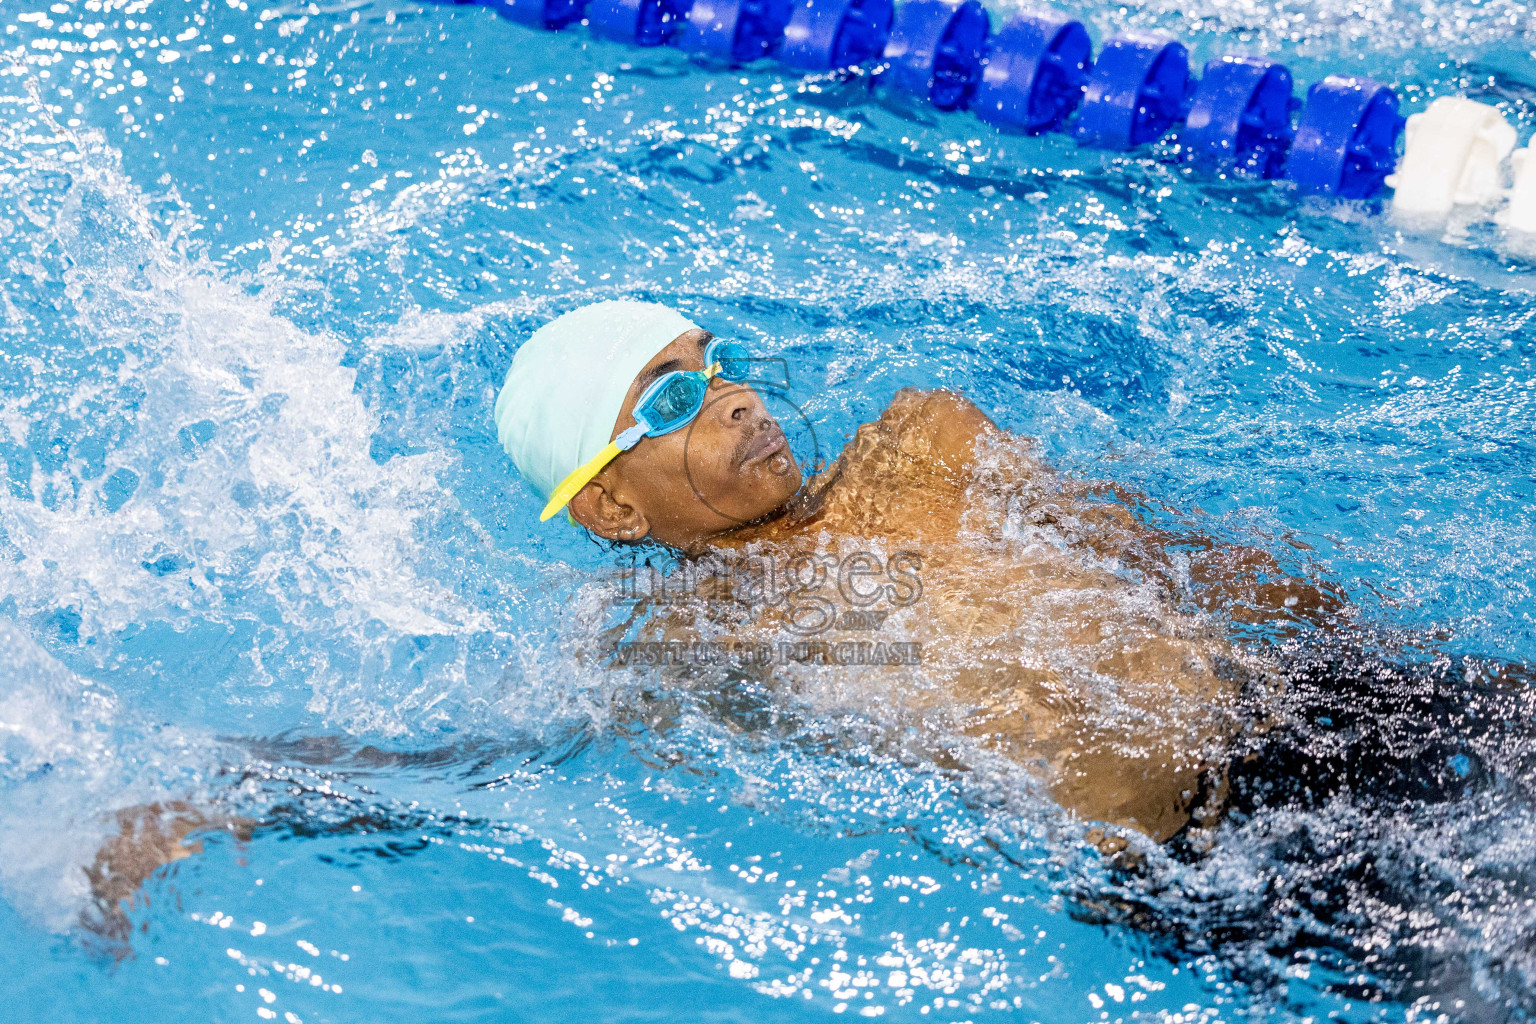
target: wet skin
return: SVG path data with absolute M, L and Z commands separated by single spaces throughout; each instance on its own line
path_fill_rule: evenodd
M 845 670 L 869 701 L 896 702 L 920 714 L 942 706 L 959 710 L 959 727 L 1033 770 L 1060 804 L 1085 818 L 1130 828 L 1163 841 L 1205 813 L 1200 796 L 1220 787 L 1210 772 L 1224 743 L 1239 727 L 1236 705 L 1241 688 L 1275 677 L 1275 669 L 1236 648 L 1218 618 L 1190 609 L 1190 599 L 1235 621 L 1328 617 L 1341 607 L 1335 595 L 1286 576 L 1268 553 L 1150 529 L 1137 519 L 1124 495 L 1063 479 L 1032 453 L 1032 442 L 1001 430 L 973 404 L 952 392 L 901 391 L 877 421 L 861 427 L 832 467 L 802 487 L 798 466 L 770 443 L 782 436 L 751 389 L 726 384 L 693 430 L 646 441 L 614 462 L 571 503 L 574 519 L 597 535 L 619 542 L 657 541 L 684 552 L 855 550 L 872 544 L 920 553 L 923 599 L 902 618 L 903 637 L 924 644 L 922 679 L 865 667 Z M 632 405 L 659 367 L 699 368 L 705 336 L 693 331 L 670 344 L 635 381 L 613 433 L 630 426 Z M 773 639 L 783 624 L 775 615 L 736 626 L 735 639 Z M 767 458 L 740 460 L 736 454 L 755 441 Z
M 1231 709 L 1240 684 L 1273 670 L 1238 651 L 1211 617 L 1180 610 L 1171 596 L 1185 579 L 1199 586 L 1193 600 L 1236 621 L 1266 621 L 1276 616 L 1326 618 L 1341 606 L 1333 594 L 1285 576 L 1268 553 L 1149 529 L 1131 513 L 1136 497 L 1065 480 L 1032 454 L 1030 441 L 1001 430 L 970 401 L 947 391 L 901 391 L 877 421 L 863 425 L 831 468 L 805 483 L 780 429 L 752 388 L 715 379 L 693 426 L 643 441 L 608 465 L 569 505 L 575 520 L 598 536 L 620 542 L 655 541 L 684 552 L 864 550 L 872 543 L 920 553 L 922 599 L 907 610 L 902 637 L 924 645 L 923 678 L 877 668 L 849 667 L 826 685 L 867 706 L 880 702 L 920 714 L 941 709 L 952 723 L 1030 769 L 1061 805 L 1085 819 L 1130 828 L 1164 841 L 1202 813 L 1196 794 L 1235 722 Z M 96 900 L 81 919 L 87 928 L 119 945 L 127 939 L 126 906 L 156 867 L 196 852 L 195 833 L 217 828 L 248 835 L 253 823 L 177 805 L 128 808 L 118 813 L 120 834 L 105 846 L 87 871 Z M 710 334 L 697 329 L 680 336 L 652 359 L 632 384 L 612 436 L 633 425 L 633 406 L 649 382 L 670 369 L 700 369 Z M 737 632 L 741 639 L 776 638 L 783 623 L 776 614 L 763 614 Z M 1087 835 L 1108 852 L 1125 841 L 1093 829 Z M 1020 520 L 1039 533 L 1020 540 Z

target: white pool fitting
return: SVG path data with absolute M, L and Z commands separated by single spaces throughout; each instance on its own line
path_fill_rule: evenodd
M 1423 112 L 1407 117 L 1404 152 L 1394 173 L 1385 182 L 1395 190 L 1391 206 L 1395 214 L 1414 218 L 1443 217 L 1458 205 L 1482 205 L 1498 199 L 1503 187 L 1502 163 L 1515 147 L 1516 131 L 1494 107 L 1461 97 L 1440 97 Z M 1536 225 L 1536 183 L 1531 186 L 1532 223 Z
M 1536 234 L 1536 157 L 1533 153 L 1534 145 L 1514 152 L 1511 160 L 1514 171 L 1514 183 L 1509 195 L 1509 203 L 1498 219 L 1506 229 Z

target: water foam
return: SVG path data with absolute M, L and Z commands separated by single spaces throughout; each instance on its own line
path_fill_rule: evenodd
M 45 123 L 29 128 L 10 124 L 8 144 L 28 157 L 17 182 L 44 206 L 62 176 L 69 182 L 38 232 L 14 245 L 52 263 L 44 272 L 7 281 L 7 303 L 34 314 L 29 328 L 49 332 L 0 399 L 0 414 L 16 444 L 4 468 L 0 521 L 11 557 L 0 561 L 0 582 L 18 619 L 45 628 L 62 620 L 80 652 L 105 665 L 115 639 L 147 623 L 164 623 L 179 632 L 215 626 L 231 629 L 247 644 L 243 667 L 249 684 L 291 683 L 296 669 L 311 689 L 310 711 L 353 728 L 399 733 L 411 728 L 410 711 L 385 699 L 359 699 L 352 684 L 380 648 L 404 640 L 474 637 L 492 630 L 490 617 L 432 575 L 428 532 L 452 505 L 439 478 L 454 456 L 440 449 L 375 458 L 372 445 L 382 417 L 358 394 L 343 340 L 325 332 L 304 331 L 272 311 L 276 292 L 223 276 L 205 259 L 187 253 L 186 236 L 196 225 L 185 211 L 158 212 L 124 174 L 117 155 L 97 133 L 66 131 Z M 446 676 L 465 676 L 462 653 L 439 668 Z M 40 127 L 51 132 L 40 141 L 22 137 Z

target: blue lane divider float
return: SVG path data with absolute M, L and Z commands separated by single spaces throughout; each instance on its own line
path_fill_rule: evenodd
M 1209 172 L 1222 173 L 1236 170 L 1262 178 L 1277 178 L 1282 171 L 1295 133 L 1290 120 L 1301 104 L 1294 98 L 1291 72 L 1286 67 L 1260 57 L 1226 56 L 1207 63 L 1180 137 L 1194 160 Z
M 983 121 L 1033 134 L 1059 128 L 1080 103 L 1092 64 L 1092 43 L 1084 25 L 1057 12 L 1043 11 L 1015 16 L 992 38 L 980 79 L 970 107 Z
M 977 0 L 908 0 L 897 11 L 890 38 L 883 52 L 891 85 L 898 89 L 927 99 L 939 110 L 953 110 L 965 108 L 980 78 L 991 23 L 986 11 Z
M 483 5 L 489 7 L 502 16 L 530 27 L 548 29 L 559 29 L 582 19 L 585 5 L 582 0 L 486 0 Z
M 590 29 L 601 37 L 642 46 L 657 46 L 666 43 L 677 32 L 691 5 L 691 0 L 592 0 L 587 7 L 587 18 Z
M 1306 107 L 1299 124 L 1285 174 L 1304 193 L 1334 195 L 1344 198 L 1366 198 L 1376 193 L 1396 164 L 1396 141 L 1403 127 L 1398 98 L 1391 89 L 1368 78 L 1331 75 L 1309 87 Z
M 1187 114 L 1190 83 L 1187 48 L 1169 37 L 1147 33 L 1131 33 L 1113 38 L 1105 44 L 1092 71 L 1073 133 L 1080 143 L 1101 148 L 1125 150 L 1156 140 Z
M 745 63 L 764 57 L 778 47 L 794 12 L 793 0 L 694 0 L 675 44 L 686 51 L 735 63 Z
M 1362 200 L 1378 193 L 1396 164 L 1396 148 L 1404 125 L 1397 96 L 1389 87 L 1366 78 L 1331 75 L 1309 87 L 1304 105 L 1295 99 L 1293 78 L 1286 66 L 1258 56 L 1222 56 L 1207 63 L 1198 82 L 1191 75 L 1188 49 L 1161 33 L 1126 33 L 1106 41 L 1096 60 L 1084 24 L 1054 10 L 1034 10 L 1012 16 L 995 34 L 980 0 L 795 0 L 455 0 L 480 3 L 521 24 L 556 30 L 583 19 L 601 37 L 644 46 L 671 44 L 692 53 L 737 65 L 770 56 L 799 71 L 825 71 L 880 62 L 879 84 L 920 98 L 945 111 L 968 109 L 1000 129 L 1029 133 L 1068 130 L 1081 145 L 1124 151 L 1145 145 L 1176 129 L 1181 152 L 1208 173 L 1289 179 L 1301 193 Z
M 894 11 L 893 0 L 805 0 L 796 9 L 785 29 L 784 38 L 778 57 L 785 64 L 798 70 L 813 71 L 850 67 L 874 60 L 882 55 L 890 34 Z

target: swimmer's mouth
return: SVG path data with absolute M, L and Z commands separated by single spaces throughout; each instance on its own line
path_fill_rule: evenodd
M 775 424 L 764 428 L 754 435 L 746 444 L 739 458 L 740 465 L 744 467 L 765 460 L 786 450 L 787 441 L 781 429 Z

